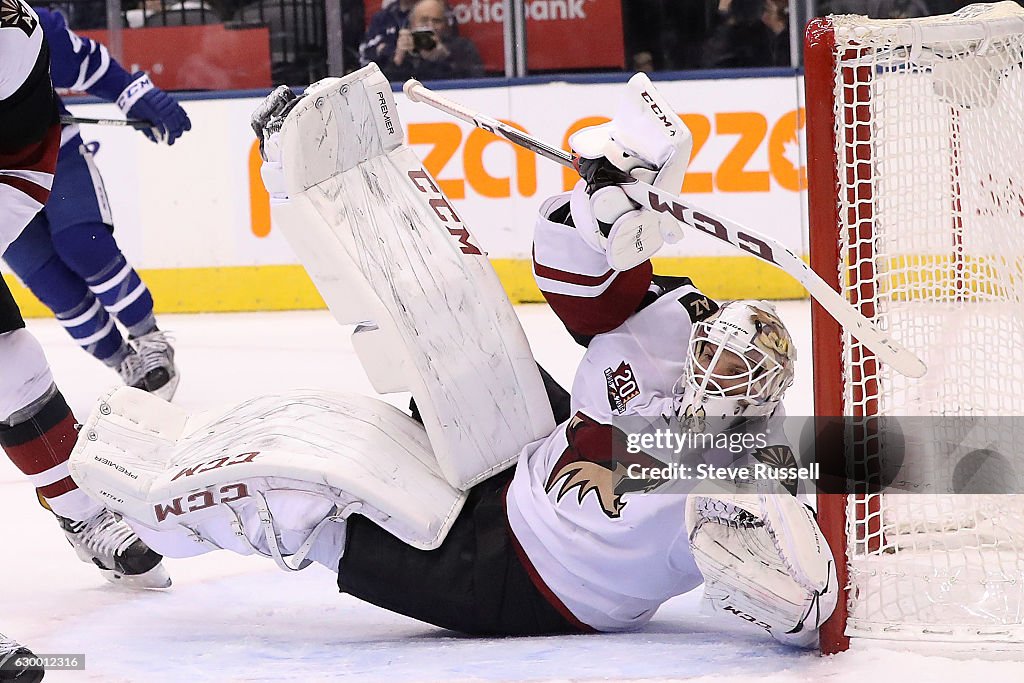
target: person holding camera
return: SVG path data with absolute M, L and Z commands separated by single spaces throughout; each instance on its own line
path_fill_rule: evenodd
M 405 80 L 413 77 L 424 80 L 478 77 L 483 76 L 483 64 L 477 48 L 469 39 L 454 34 L 443 0 L 419 0 L 413 7 L 409 16 L 409 26 L 399 30 L 393 57 L 389 62 L 377 63 L 381 70 L 391 80 Z
M 399 31 L 408 25 L 409 15 L 416 0 L 385 0 L 382 4 L 380 10 L 373 14 L 368 25 L 363 41 L 359 46 L 359 56 L 360 66 L 365 66 L 372 62 L 382 65 L 390 63 L 394 57 L 397 39 Z

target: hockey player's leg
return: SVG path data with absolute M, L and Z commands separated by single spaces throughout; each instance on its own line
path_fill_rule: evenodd
M 355 512 L 376 520 L 405 542 L 423 549 L 439 545 L 466 497 L 442 479 L 422 426 L 390 405 L 374 399 L 315 391 L 299 391 L 284 395 L 258 397 L 227 409 L 191 416 L 167 402 L 133 389 L 121 388 L 104 397 L 85 425 L 68 468 L 78 483 L 95 496 L 110 501 L 148 543 L 170 556 L 189 556 L 217 548 L 271 557 L 284 569 L 295 570 L 317 559 L 335 562 L 340 551 L 345 518 Z
M 136 368 L 141 368 L 141 363 L 132 358 L 133 351 L 112 321 L 108 312 L 98 301 L 81 276 L 71 270 L 55 251 L 46 212 L 38 214 L 5 252 L 4 259 L 25 285 L 52 311 L 71 337 L 88 353 L 119 373 L 127 385 L 141 387 L 143 377 Z
M 118 368 L 127 385 L 145 389 L 169 400 L 175 392 L 179 378 L 174 362 L 174 351 L 165 333 L 157 328 L 152 296 L 145 284 L 121 251 L 113 235 L 113 222 L 103 183 L 93 159 L 93 148 L 76 136 L 62 147 L 54 182 L 54 191 L 46 207 L 54 250 L 71 271 L 77 274 L 95 297 L 101 307 L 127 330 L 132 346 L 125 346 L 127 351 L 138 353 L 138 362 L 129 362 Z
M 152 296 L 134 269 L 120 252 L 106 225 L 91 223 L 74 225 L 53 233 L 54 245 L 62 260 L 79 274 L 93 296 L 93 310 L 113 315 L 128 332 L 130 342 L 123 342 L 118 354 L 122 361 L 116 366 L 125 384 L 151 392 L 169 401 L 172 397 L 180 380 L 174 361 L 174 350 L 166 333 L 158 328 L 154 317 Z M 110 320 L 110 329 L 116 330 Z
M 472 487 L 466 503 L 444 541 L 436 550 L 424 551 L 410 547 L 370 520 L 357 516 L 350 517 L 344 553 L 338 564 L 338 585 L 341 591 L 388 610 L 441 627 L 473 635 L 490 636 L 520 636 L 585 632 L 590 630 L 567 613 L 560 613 L 546 597 L 539 592 L 520 559 L 505 516 L 504 493 L 513 472 L 507 471 Z
M 146 542 L 167 555 L 188 556 L 219 549 L 271 558 L 281 569 L 296 571 L 315 561 L 338 571 L 341 589 L 374 604 L 439 626 L 476 634 L 517 635 L 580 631 L 579 625 L 562 616 L 536 589 L 519 558 L 504 515 L 504 491 L 512 472 L 496 475 L 463 494 L 445 482 L 433 459 L 423 426 L 390 405 L 365 397 L 310 391 L 254 398 L 229 409 L 191 416 L 171 404 L 124 387 L 104 397 L 85 425 L 69 467 L 82 487 L 114 504 Z
M 67 462 L 77 438 L 74 417 L 54 382 L 41 347 L 25 329 L 7 287 L 0 284 L 0 362 L 4 369 L 0 374 L 0 445 L 11 460 L 35 484 L 40 501 L 54 512 L 69 541 L 83 560 L 97 565 L 108 580 L 140 587 L 166 587 L 170 581 L 160 562 L 161 557 L 144 546 L 127 526 L 78 487 L 69 474 Z
M 571 415 L 571 396 L 538 362 L 537 367 L 541 377 L 546 395 L 555 421 L 560 423 L 569 419 Z M 410 400 L 409 408 L 413 419 L 422 424 L 422 419 L 414 398 Z
M 556 423 L 561 423 L 569 419 L 571 415 L 571 397 L 568 391 L 557 382 L 543 367 L 538 364 L 538 367 L 551 410 Z
M 772 492 L 745 493 L 698 491 L 691 493 L 687 502 L 686 521 L 693 556 L 705 579 L 704 603 L 711 611 L 739 618 L 764 629 L 781 642 L 802 647 L 815 647 L 819 627 L 833 613 L 839 593 L 834 559 L 809 507 L 779 488 Z
M 490 263 L 465 224 L 411 149 L 403 144 L 404 135 L 389 82 L 373 65 L 338 79 L 327 79 L 311 86 L 297 101 L 285 88 L 274 92 L 254 115 L 254 125 L 264 145 L 263 179 L 271 196 L 274 216 L 339 323 L 360 323 L 352 343 L 375 389 L 382 394 L 405 390 L 413 394 L 436 458 L 447 480 L 460 489 L 471 486 L 512 464 L 525 444 L 549 433 L 554 424 L 525 335 Z
M 37 683 L 43 680 L 45 671 L 37 662 L 32 659 L 36 656 L 28 649 L 0 632 L 0 683 Z
M 70 477 L 67 468 L 67 460 L 76 441 L 75 419 L 54 382 L 41 347 L 26 329 L 21 328 L 3 332 L 0 336 L 0 356 L 4 369 L 0 376 L 0 444 L 15 465 L 27 475 L 56 514 L 77 519 L 87 519 L 99 512 L 103 507 L 81 491 Z

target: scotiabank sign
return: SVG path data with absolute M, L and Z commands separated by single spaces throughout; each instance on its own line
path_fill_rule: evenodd
M 624 48 L 620 0 L 525 0 L 524 9 L 526 18 L 527 66 L 530 71 L 544 71 L 601 68 L 624 68 Z M 459 34 L 473 41 L 480 53 L 488 72 L 504 71 L 504 42 L 503 28 L 505 5 L 504 0 L 448 0 L 458 26 Z M 366 0 L 366 15 L 368 20 L 380 6 L 380 0 Z

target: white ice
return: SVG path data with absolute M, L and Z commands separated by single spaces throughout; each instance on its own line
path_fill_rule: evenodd
M 907 681 L 1024 680 L 1024 665 L 1014 662 L 943 658 L 906 652 L 849 652 L 829 659 L 787 649 L 758 633 L 697 614 L 695 595 L 670 601 L 644 630 L 633 634 L 501 639 L 467 638 L 380 610 L 337 592 L 333 574 L 318 566 L 287 576 L 268 561 L 221 552 L 190 559 L 166 561 L 175 583 L 170 591 L 142 593 L 116 589 L 76 558 L 50 514 L 37 505 L 32 488 L 5 458 L 0 458 L 0 629 L 41 653 L 86 653 L 86 671 L 48 673 L 47 681 L 162 682 L 222 681 L 679 680 L 786 682 L 807 681 Z M 347 340 L 351 330 L 337 326 L 326 311 L 281 313 L 161 316 L 161 326 L 174 332 L 183 379 L 175 402 L 187 409 L 204 408 L 258 394 L 305 386 L 367 393 L 372 392 Z M 79 418 L 85 418 L 95 398 L 117 378 L 74 346 L 55 322 L 30 320 L 30 327 L 43 343 L 60 386 Z M 563 384 L 568 384 L 581 353 L 545 305 L 518 307 L 537 359 Z M 797 381 L 786 403 L 790 415 L 807 415 L 812 411 L 808 303 L 790 302 L 779 305 L 800 350 Z

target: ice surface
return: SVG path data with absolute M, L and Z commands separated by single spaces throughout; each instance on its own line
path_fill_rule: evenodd
M 1024 665 L 1015 662 L 949 659 L 910 653 L 851 652 L 828 659 L 786 649 L 762 635 L 697 614 L 695 595 L 670 601 L 644 630 L 634 634 L 474 640 L 391 614 L 337 593 L 331 573 L 318 566 L 287 576 L 266 560 L 221 552 L 167 563 L 176 585 L 168 592 L 136 593 L 109 586 L 93 569 L 77 560 L 51 516 L 36 504 L 31 487 L 5 458 L 0 460 L 0 630 L 26 643 L 38 653 L 86 653 L 85 672 L 49 672 L 46 681 L 163 682 L 221 681 L 682 680 L 783 682 L 898 680 L 905 681 L 1024 680 Z M 187 409 L 200 409 L 261 393 L 306 386 L 370 393 L 370 387 L 348 343 L 349 332 L 323 312 L 162 316 L 160 323 L 175 334 L 183 379 L 175 402 Z M 30 327 L 43 343 L 61 387 L 77 414 L 84 418 L 96 396 L 117 380 L 114 374 L 75 348 L 53 321 L 30 321 Z M 545 306 L 518 308 L 538 360 L 562 383 L 568 384 L 581 353 Z M 811 407 L 808 303 L 794 302 L 780 305 L 800 352 L 796 383 L 786 401 L 789 415 L 809 414 Z

